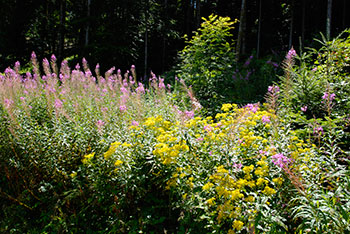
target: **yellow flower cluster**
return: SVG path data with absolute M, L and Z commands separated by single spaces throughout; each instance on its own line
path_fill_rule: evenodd
M 161 160 L 163 164 L 168 165 L 170 164 L 179 156 L 180 152 L 186 152 L 190 149 L 189 148 L 184 141 L 180 141 L 179 143 L 175 144 L 172 147 L 170 144 L 164 143 L 159 143 L 155 145 L 155 149 L 153 150 L 153 154 L 160 157 Z
M 237 230 L 241 230 L 243 227 L 244 223 L 243 222 L 238 220 L 234 220 L 232 227 Z
M 259 167 L 258 166 L 254 172 L 255 175 L 259 177 L 263 177 L 268 176 L 269 168 L 268 164 L 266 160 L 266 156 L 263 156 L 261 160 L 256 163 Z
M 122 162 L 124 161 L 118 160 L 113 164 L 118 167 L 119 166 L 124 163 Z
M 93 153 L 87 155 L 86 154 L 82 160 L 83 165 L 84 164 L 88 164 L 94 156 L 95 155 L 94 151 Z
M 144 124 L 145 126 L 150 128 L 155 131 L 157 144 L 154 147 L 153 154 L 159 157 L 164 165 L 168 165 L 172 163 L 178 157 L 181 152 L 185 152 L 189 151 L 189 147 L 184 140 L 181 140 L 176 136 L 178 128 L 179 122 L 177 122 L 174 124 L 169 121 L 165 120 L 160 116 L 155 117 L 151 117 L 147 119 Z
M 149 117 L 144 121 L 143 125 L 151 129 L 156 130 L 159 132 L 162 132 L 169 129 L 173 124 L 170 121 L 164 120 L 162 116 L 160 114 L 159 116 L 153 117 Z
M 112 143 L 110 147 L 104 154 L 104 158 L 107 160 L 109 159 L 111 155 L 113 155 L 118 147 L 119 146 L 123 143 L 117 141 L 113 143 Z

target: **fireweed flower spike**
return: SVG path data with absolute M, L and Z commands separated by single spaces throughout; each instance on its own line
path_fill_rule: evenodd
M 293 47 L 292 47 L 287 54 L 286 57 L 287 60 L 291 60 L 292 59 L 297 55 L 296 52 Z
M 314 128 L 314 133 L 316 136 L 323 135 L 324 131 L 322 127 L 320 126 Z
M 101 130 L 102 128 L 105 124 L 105 122 L 101 120 L 98 120 L 96 123 L 96 127 L 97 125 L 98 130 Z
M 279 92 L 280 91 L 279 87 L 274 85 L 275 86 L 269 86 L 268 88 L 268 92 L 275 94 Z
M 126 111 L 127 107 L 124 105 L 120 105 L 119 108 L 120 111 L 122 112 Z
M 289 162 L 290 164 L 290 159 L 283 155 L 284 154 L 278 153 L 280 154 L 276 154 L 271 157 L 272 158 L 272 162 L 279 167 L 283 169 L 288 166 Z
M 327 101 L 327 99 L 330 103 L 331 102 L 335 99 L 336 95 L 334 93 L 330 94 L 327 92 L 326 91 L 322 97 L 323 100 Z M 324 103 L 324 101 L 321 102 Z
M 33 51 L 31 55 L 32 60 L 33 59 L 36 59 L 36 55 L 34 51 Z
M 62 107 L 63 103 L 60 99 L 56 99 L 55 102 L 55 104 L 54 105 L 56 109 L 60 109 Z
M 131 126 L 139 126 L 139 122 L 138 122 L 134 120 L 133 120 L 131 124 L 133 125 Z

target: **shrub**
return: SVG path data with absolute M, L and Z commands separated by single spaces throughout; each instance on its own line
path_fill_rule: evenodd
M 188 45 L 179 53 L 180 62 L 178 72 L 178 77 L 191 85 L 197 97 L 205 108 L 209 108 L 209 112 L 218 111 L 220 105 L 225 99 L 225 92 L 229 90 L 227 83 L 232 77 L 234 66 L 235 53 L 234 53 L 231 30 L 233 29 L 233 24 L 237 21 L 233 21 L 228 17 L 220 17 L 212 15 L 207 19 L 202 18 L 204 21 L 201 26 L 191 39 L 186 41 Z
M 204 21 L 194 35 L 190 40 L 185 37 L 187 45 L 179 54 L 180 63 L 178 64 L 177 76 L 182 79 L 189 85 L 191 85 L 196 96 L 203 107 L 202 113 L 214 116 L 220 111 L 220 107 L 223 103 L 230 102 L 241 104 L 246 104 L 254 102 L 263 101 L 263 97 L 267 88 L 275 78 L 276 71 L 279 65 L 270 58 L 262 59 L 257 59 L 252 55 L 245 61 L 241 63 L 236 62 L 232 36 L 233 25 L 237 21 L 231 21 L 229 17 L 220 17 L 212 15 L 207 19 L 202 18 Z

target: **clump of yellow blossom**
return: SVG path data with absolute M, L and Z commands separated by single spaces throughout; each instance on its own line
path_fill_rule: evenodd
M 209 182 L 205 184 L 202 188 L 202 189 L 206 191 L 211 189 L 211 188 L 215 185 L 211 183 Z
M 238 220 L 234 220 L 232 227 L 237 230 L 239 231 L 240 230 L 243 228 L 244 224 L 243 222 Z
M 124 163 L 122 162 L 124 161 L 118 160 L 113 164 L 118 167 L 119 166 Z
M 94 152 L 92 153 L 87 155 L 86 154 L 82 160 L 83 164 L 86 164 L 94 157 L 95 153 Z
M 112 143 L 109 149 L 104 153 L 104 157 L 106 160 L 110 158 L 110 156 L 114 154 L 116 149 L 118 149 L 116 148 L 122 144 L 122 143 L 117 141 L 113 143 Z

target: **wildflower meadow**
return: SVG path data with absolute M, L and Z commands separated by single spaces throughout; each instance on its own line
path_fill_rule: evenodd
M 332 41 L 321 41 L 323 47 L 298 54 L 293 48 L 288 52 L 282 65 L 284 73 L 278 81 L 267 86 L 264 101 L 249 104 L 221 103 L 216 113 L 203 111 L 201 101 L 186 81 L 176 78 L 171 86 L 153 73 L 145 83 L 138 79 L 135 66 L 124 72 L 112 68 L 102 75 L 98 65 L 92 70 L 85 59 L 72 69 L 65 59 L 59 66 L 54 55 L 40 64 L 34 52 L 31 57 L 31 70 L 25 71 L 18 62 L 0 74 L 0 179 L 1 187 L 0 232 L 5 233 L 350 233 L 350 172 L 349 168 L 350 88 L 349 72 L 350 58 L 350 37 L 345 33 Z

